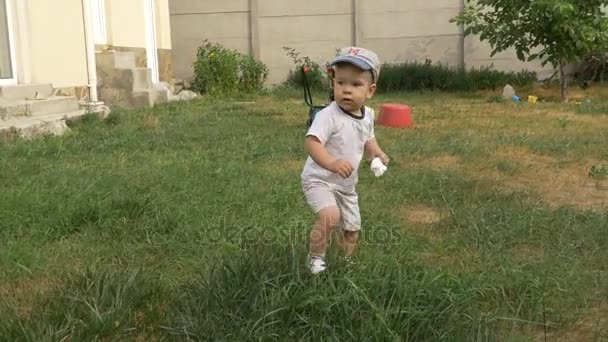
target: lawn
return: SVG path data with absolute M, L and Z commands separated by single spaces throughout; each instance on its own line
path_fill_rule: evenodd
M 330 272 L 315 277 L 305 272 L 306 236 L 313 219 L 301 193 L 299 175 L 305 159 L 303 140 L 307 110 L 298 92 L 280 91 L 270 94 L 230 99 L 208 98 L 135 111 L 114 111 L 105 122 L 92 117 L 73 124 L 71 132 L 64 137 L 0 144 L 0 341 L 315 340 L 508 341 L 608 341 L 608 104 L 595 99 L 592 103 L 573 104 L 493 102 L 488 94 L 385 94 L 374 97 L 370 105 L 377 109 L 383 102 L 404 101 L 412 106 L 415 127 L 408 129 L 377 128 L 378 141 L 393 160 L 385 176 L 374 178 L 367 164 L 362 165 L 359 188 L 364 231 L 354 266 L 344 266 L 330 254 Z

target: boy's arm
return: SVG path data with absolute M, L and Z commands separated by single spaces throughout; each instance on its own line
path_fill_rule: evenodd
M 306 151 L 317 164 L 330 171 L 337 173 L 344 178 L 348 178 L 353 171 L 353 167 L 348 161 L 341 159 L 336 159 L 330 155 L 317 137 L 310 135 L 306 137 L 305 144 Z
M 372 138 L 365 143 L 365 151 L 369 158 L 371 160 L 377 157 L 380 158 L 383 163 L 383 164 L 388 165 L 390 161 L 390 159 L 382 150 L 379 146 L 375 138 Z

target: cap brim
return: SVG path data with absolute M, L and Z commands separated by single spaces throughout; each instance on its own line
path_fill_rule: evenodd
M 372 70 L 373 68 L 370 64 L 363 60 L 349 55 L 345 56 L 342 56 L 335 58 L 331 64 L 331 66 L 333 66 L 338 63 L 344 62 L 352 64 L 364 70 Z

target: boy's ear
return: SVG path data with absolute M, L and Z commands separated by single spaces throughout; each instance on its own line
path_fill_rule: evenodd
M 377 87 L 376 83 L 372 84 L 371 84 L 368 92 L 367 99 L 370 99 L 374 94 L 377 88 Z

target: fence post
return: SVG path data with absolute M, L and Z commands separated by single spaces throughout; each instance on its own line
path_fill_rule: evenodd
M 459 42 L 459 60 L 460 68 L 465 69 L 466 67 L 465 42 L 464 25 L 460 25 L 459 29 L 460 33 Z M 463 12 L 465 8 L 465 0 L 460 0 L 459 3 L 459 13 L 463 13 Z
M 259 0 L 249 0 L 249 49 L 250 55 L 256 58 L 260 60 L 259 32 L 258 11 Z
M 353 46 L 358 46 L 361 42 L 360 21 L 359 0 L 352 0 L 352 8 L 353 12 L 352 19 L 352 28 Z

